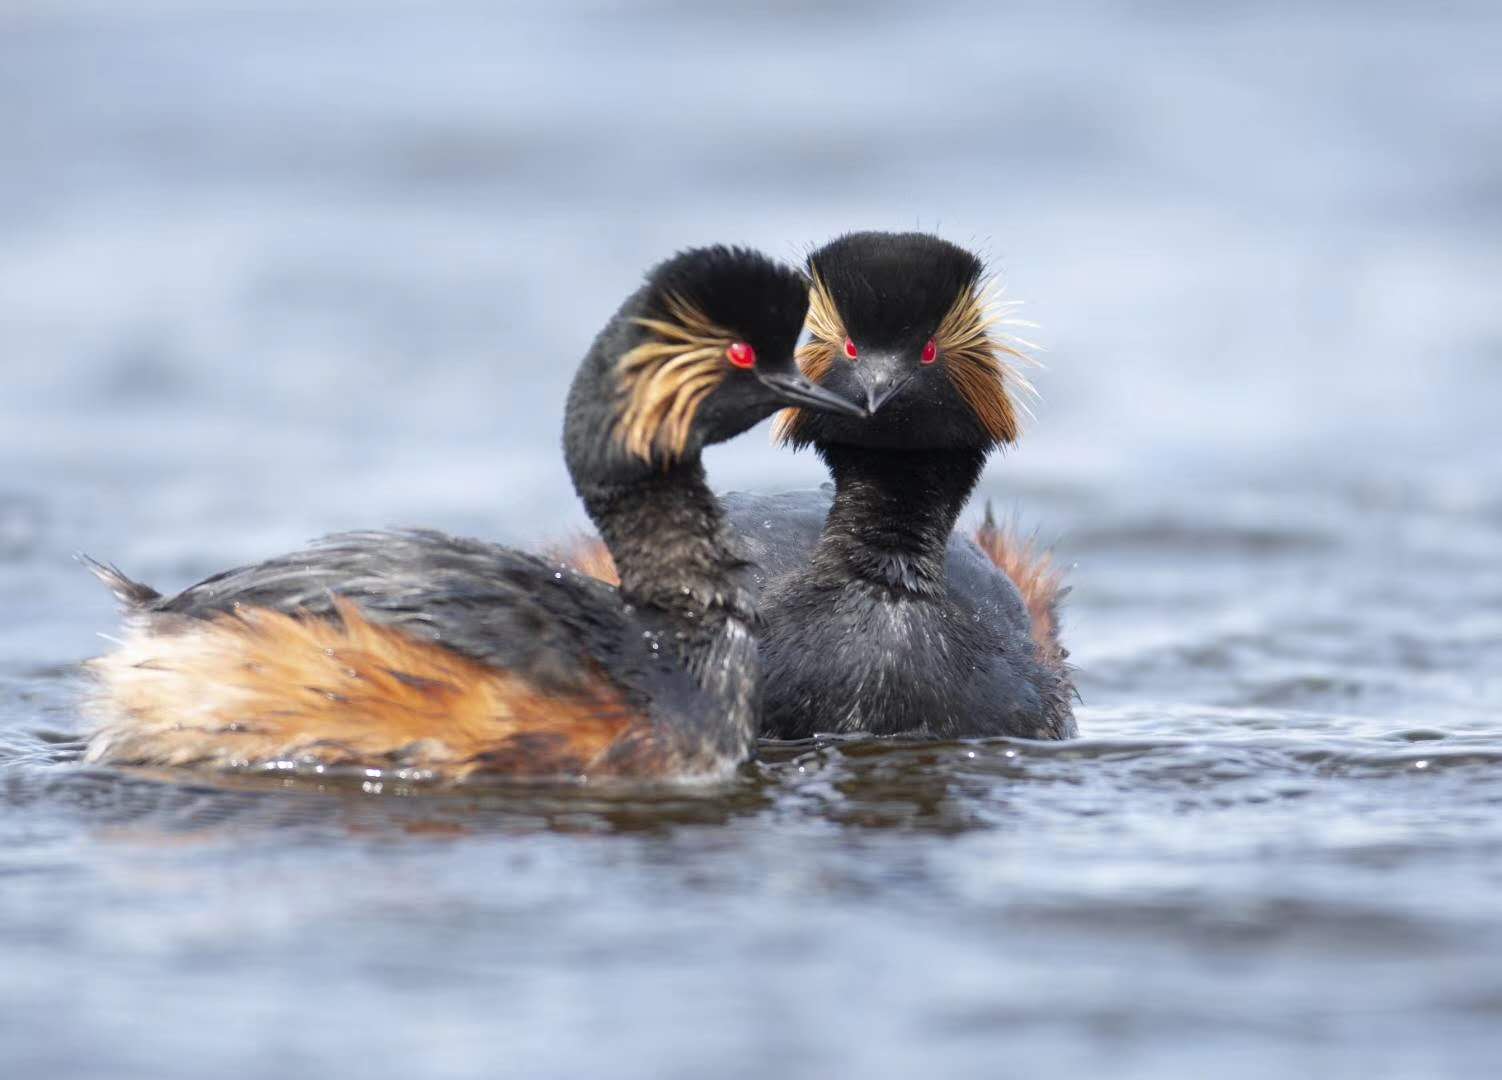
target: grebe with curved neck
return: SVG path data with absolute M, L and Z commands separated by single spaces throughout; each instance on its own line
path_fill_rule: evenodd
M 752 753 L 758 717 L 759 668 L 748 560 L 704 482 L 702 447 L 732 438 L 786 404 L 862 417 L 864 409 L 804 378 L 791 358 L 807 306 L 807 286 L 798 273 L 750 250 L 715 247 L 689 250 L 655 267 L 599 334 L 581 364 L 568 398 L 562 442 L 573 483 L 622 572 L 619 591 L 525 552 L 428 531 L 363 532 L 334 536 L 298 553 L 221 573 L 168 598 L 100 564 L 90 564 L 126 607 L 127 634 L 115 651 L 93 662 L 91 761 L 142 765 L 379 767 L 449 780 L 484 774 L 521 778 L 699 778 L 723 776 Z

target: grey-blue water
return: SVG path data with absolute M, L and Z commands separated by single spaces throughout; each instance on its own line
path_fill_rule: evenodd
M 846 4 L 585 6 L 160 0 L 14 0 L 0 8 L 0 1068 L 6 1077 L 405 1076 L 1490 1076 L 1502 1051 L 1502 484 L 1502 8 L 1495 4 Z M 983 248 L 1047 346 L 1035 419 L 1022 445 L 991 465 L 981 493 L 1051 540 L 1073 571 L 1066 627 L 1083 695 L 1080 742 L 776 747 L 725 791 L 634 799 L 575 792 L 411 794 L 86 770 L 77 761 L 76 667 L 116 625 L 108 597 L 69 560 L 83 548 L 165 588 L 347 526 L 420 523 L 532 545 L 582 526 L 555 448 L 561 397 L 576 357 L 645 265 L 682 244 L 752 242 L 788 258 L 846 228 L 916 226 Z M 720 486 L 774 489 L 821 480 L 816 461 L 769 448 L 763 428 L 710 457 Z

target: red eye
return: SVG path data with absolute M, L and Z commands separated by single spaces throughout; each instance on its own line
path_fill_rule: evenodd
M 928 365 L 934 363 L 937 358 L 937 348 L 934 339 L 929 339 L 924 346 L 921 356 L 921 364 Z
M 856 359 L 858 354 L 857 347 L 851 338 L 847 337 L 844 344 L 844 351 L 846 356 L 852 360 Z
M 756 362 L 755 350 L 747 343 L 738 341 L 730 345 L 725 352 L 730 363 L 738 368 L 749 369 L 753 368 Z

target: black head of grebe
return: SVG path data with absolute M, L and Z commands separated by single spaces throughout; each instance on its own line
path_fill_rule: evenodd
M 1019 434 L 1018 406 L 1013 393 L 1027 386 L 1011 362 L 1022 356 L 999 332 L 983 263 L 971 252 L 940 238 L 920 233 L 858 232 L 841 237 L 812 252 L 807 263 L 812 285 L 808 323 L 811 338 L 798 355 L 803 371 L 826 388 L 867 404 L 872 419 L 850 424 L 838 416 L 815 416 L 794 410 L 779 418 L 778 435 L 794 445 L 848 445 L 896 449 L 985 451 L 1015 441 Z
M 756 252 L 740 248 L 712 247 L 688 250 L 658 265 L 597 338 L 579 369 L 568 399 L 564 433 L 565 456 L 576 483 L 586 486 L 663 470 L 697 456 L 703 446 L 732 438 L 790 403 L 840 413 L 859 423 L 867 411 L 841 394 L 818 385 L 804 374 L 792 358 L 809 300 L 805 281 L 786 267 Z

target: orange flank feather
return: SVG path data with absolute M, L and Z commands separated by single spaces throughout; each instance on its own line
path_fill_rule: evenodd
M 454 780 L 479 771 L 516 777 L 657 771 L 646 720 L 602 672 L 582 680 L 582 687 L 567 695 L 545 691 L 517 672 L 502 670 L 365 619 L 353 602 L 337 599 L 337 618 L 298 617 L 253 607 L 158 632 L 140 625 L 115 652 L 89 663 L 98 685 L 89 706 L 100 722 L 88 750 L 88 760 L 122 764 L 244 767 L 278 761 L 411 768 Z M 606 754 L 645 735 L 630 753 Z
M 984 520 L 975 532 L 974 539 L 991 561 L 1011 579 L 1021 593 L 1030 616 L 1031 634 L 1043 662 L 1060 669 L 1068 655 L 1059 642 L 1059 604 L 1067 590 L 1063 586 L 1064 572 L 1056 567 L 1049 552 L 1038 549 L 1033 539 L 1023 540 L 1012 526 L 998 526 L 988 504 Z
M 619 575 L 611 554 L 604 542 L 595 537 L 581 535 L 566 543 L 552 547 L 545 554 L 547 558 L 561 562 L 576 571 L 616 587 L 620 584 Z

